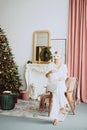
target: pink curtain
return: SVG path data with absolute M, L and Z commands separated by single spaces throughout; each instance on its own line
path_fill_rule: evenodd
M 81 101 L 87 103 L 87 0 L 70 0 L 69 7 L 69 36 L 68 40 L 69 44 L 68 63 L 68 68 L 69 76 L 74 76 L 78 78 L 79 83 L 80 97 Z

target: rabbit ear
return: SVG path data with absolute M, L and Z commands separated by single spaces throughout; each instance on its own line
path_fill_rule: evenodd
M 61 59 L 61 57 L 60 53 L 57 52 L 59 51 L 55 51 L 53 56 L 55 60 L 56 59 Z

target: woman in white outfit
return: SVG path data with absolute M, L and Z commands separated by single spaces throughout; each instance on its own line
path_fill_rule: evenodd
M 54 54 L 54 58 L 53 56 L 54 62 L 50 63 L 47 70 L 49 71 L 46 73 L 46 77 L 48 78 L 48 84 L 47 91 L 51 91 L 53 95 L 53 100 L 52 107 L 51 111 L 50 116 L 54 121 L 54 125 L 57 125 L 58 123 L 58 118 L 60 110 L 63 114 L 67 114 L 66 113 L 65 107 L 67 102 L 65 97 L 64 92 L 66 91 L 65 80 L 67 77 L 67 67 L 64 63 L 63 65 L 60 59 L 60 55 L 59 57 L 57 50 Z

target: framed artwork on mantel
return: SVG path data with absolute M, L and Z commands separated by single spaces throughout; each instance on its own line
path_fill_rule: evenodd
M 58 52 L 61 56 L 63 64 L 64 63 L 66 63 L 66 39 L 51 39 L 51 48 L 52 54 L 54 51 L 58 51 Z

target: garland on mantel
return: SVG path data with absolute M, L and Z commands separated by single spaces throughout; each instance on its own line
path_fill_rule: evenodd
M 48 61 L 52 59 L 52 54 L 49 48 L 50 47 L 46 47 L 42 49 L 40 53 L 40 57 L 41 61 Z

